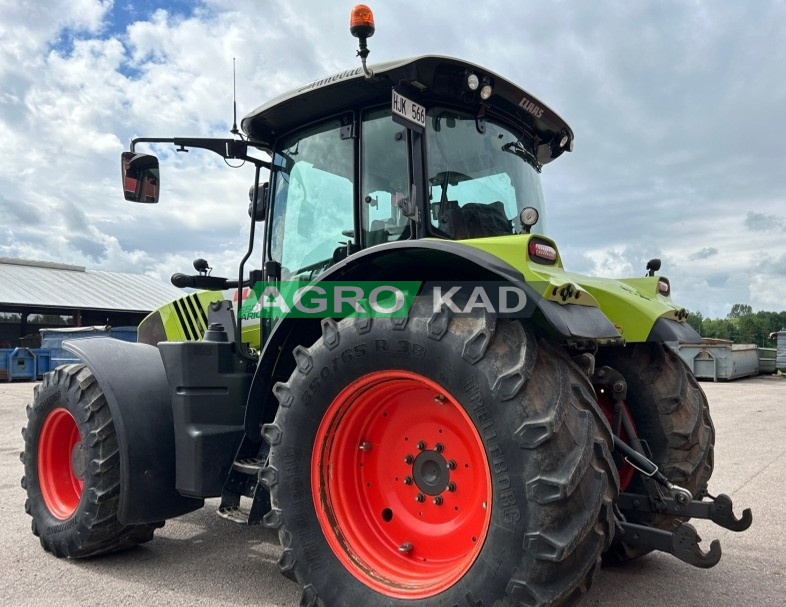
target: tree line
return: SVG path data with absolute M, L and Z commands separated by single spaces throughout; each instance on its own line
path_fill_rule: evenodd
M 786 311 L 779 312 L 759 311 L 754 313 L 751 306 L 746 304 L 734 304 L 726 318 L 720 319 L 707 319 L 699 312 L 689 314 L 687 321 L 702 337 L 723 339 L 742 344 L 755 344 L 761 347 L 776 347 L 776 340 L 768 338 L 769 334 L 777 331 L 786 330 Z

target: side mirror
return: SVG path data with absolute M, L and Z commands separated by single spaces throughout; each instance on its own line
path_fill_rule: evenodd
M 121 156 L 121 168 L 124 196 L 126 200 L 141 203 L 157 203 L 159 198 L 160 181 L 159 176 L 159 161 L 155 156 L 130 152 L 123 152 Z

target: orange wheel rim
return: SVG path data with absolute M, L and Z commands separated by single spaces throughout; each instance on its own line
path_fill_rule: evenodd
M 73 462 L 81 463 L 81 439 L 75 419 L 69 411 L 63 408 L 56 408 L 48 414 L 44 421 L 40 432 L 38 450 L 38 477 L 44 503 L 53 516 L 61 520 L 68 519 L 75 511 L 81 498 L 83 487 L 83 480 L 78 476 L 83 476 L 83 471 L 75 470 Z
M 481 551 L 490 523 L 492 490 L 491 475 L 483 443 L 477 429 L 462 406 L 438 384 L 418 374 L 399 370 L 370 373 L 349 385 L 331 403 L 319 427 L 314 445 L 311 473 L 312 494 L 319 523 L 334 554 L 354 577 L 383 595 L 412 599 L 430 597 L 450 587 L 468 571 Z

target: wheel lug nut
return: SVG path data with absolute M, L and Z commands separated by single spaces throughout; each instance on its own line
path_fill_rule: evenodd
M 417 449 L 421 451 L 425 450 L 426 448 L 426 443 L 423 441 L 419 441 L 417 444 Z
M 443 498 L 440 496 L 436 496 L 433 500 L 433 504 L 438 506 L 443 504 Z
M 404 542 L 406 543 L 401 544 L 398 549 L 400 553 L 408 553 L 412 551 L 413 549 L 413 544 L 409 542 Z
M 407 464 L 412 464 L 414 460 L 413 456 L 411 455 L 406 455 L 404 458 L 404 462 Z
M 423 502 L 425 501 L 425 497 L 424 494 L 420 493 L 418 493 L 415 497 L 416 501 L 419 502 Z
M 456 464 L 455 460 L 452 460 L 452 459 L 447 462 L 447 466 L 449 470 L 452 470 L 456 468 Z
M 359 450 L 364 451 L 370 451 L 372 447 L 371 443 L 367 441 L 363 441 L 359 446 Z
M 441 453 L 444 449 L 444 445 L 441 443 L 437 443 L 434 448 L 436 452 Z
M 410 485 L 414 482 L 413 481 L 412 477 L 408 476 L 406 477 L 405 477 L 403 481 L 405 485 Z
M 456 490 L 456 485 L 454 482 L 450 482 L 447 487 L 447 490 L 450 492 L 455 492 Z

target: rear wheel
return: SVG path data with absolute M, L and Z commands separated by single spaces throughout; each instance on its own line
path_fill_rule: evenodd
M 36 387 L 32 405 L 28 407 L 28 425 L 23 431 L 25 449 L 20 456 L 26 468 L 22 483 L 27 492 L 26 510 L 33 518 L 32 529 L 44 548 L 59 557 L 82 557 L 129 548 L 152 538 L 154 529 L 164 524 L 124 526 L 117 519 L 120 488 L 119 452 L 114 426 L 105 397 L 89 369 L 81 364 L 61 367 L 45 375 L 42 384 Z
M 623 375 L 627 384 L 627 397 L 626 404 L 631 415 L 639 438 L 645 441 L 651 452 L 651 458 L 670 481 L 687 489 L 695 496 L 705 489 L 713 470 L 714 430 L 706 397 L 694 376 L 674 352 L 662 344 L 642 343 L 604 353 L 598 357 L 599 364 L 611 366 Z M 666 530 L 671 530 L 686 518 L 643 513 L 628 513 L 627 517 L 630 522 L 644 524 Z M 624 561 L 646 554 L 649 549 L 627 545 L 622 538 L 618 538 L 607 555 L 610 560 Z M 635 474 L 624 491 L 647 494 L 640 474 Z
M 444 311 L 434 314 L 417 300 L 409 319 L 349 319 L 323 322 L 323 336 L 308 349 L 299 347 L 293 352 L 298 366 L 286 384 L 277 384 L 274 390 L 280 405 L 275 422 L 262 430 L 271 447 L 269 465 L 260 476 L 271 492 L 273 508 L 264 521 L 278 530 L 283 549 L 279 568 L 294 575 L 304 587 L 302 605 L 349 605 L 570 605 L 589 587 L 601 555 L 613 536 L 613 505 L 618 483 L 610 451 L 610 431 L 585 377 L 553 342 L 518 323 L 487 318 L 449 317 Z

